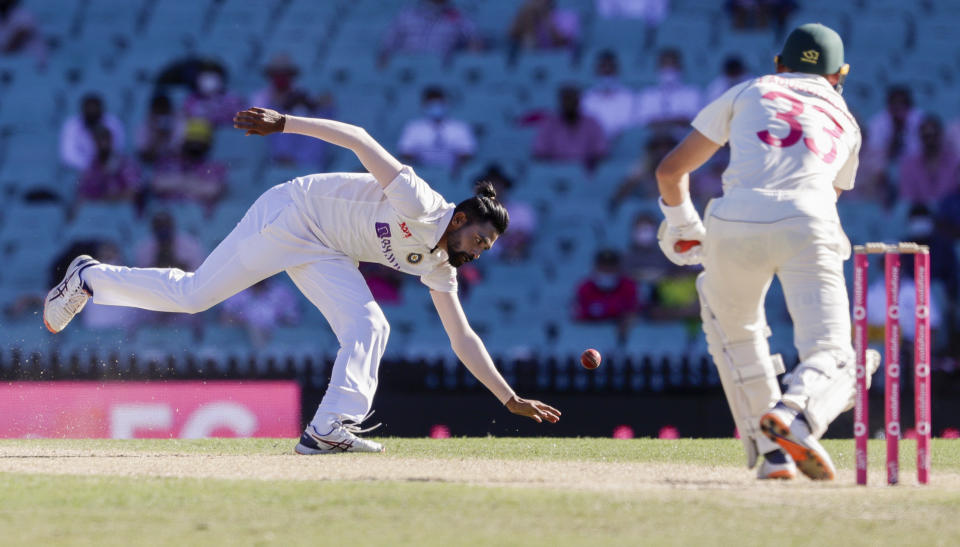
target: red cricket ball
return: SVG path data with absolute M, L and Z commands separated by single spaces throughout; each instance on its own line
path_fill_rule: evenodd
M 584 351 L 581 356 L 581 363 L 583 367 L 590 370 L 595 369 L 601 364 L 601 354 L 595 349 L 590 348 Z

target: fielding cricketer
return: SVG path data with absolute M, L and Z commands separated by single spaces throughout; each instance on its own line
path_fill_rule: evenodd
M 704 269 L 697 281 L 706 338 L 752 469 L 762 454 L 759 478 L 794 478 L 797 468 L 811 479 L 831 480 L 835 474 L 834 464 L 818 441 L 832 421 L 853 404 L 856 371 L 843 263 L 850 256 L 850 245 L 841 227 L 835 202 L 842 191 L 853 189 L 861 140 L 860 130 L 840 93 L 850 65 L 845 64 L 842 40 L 834 30 L 819 24 L 805 24 L 792 31 L 776 59 L 777 72 L 738 84 L 703 109 L 692 122 L 693 130 L 658 166 L 656 173 L 665 220 L 660 231 L 660 247 L 673 262 L 685 265 L 703 263 Z M 801 362 L 785 380 L 786 390 L 782 393 L 776 376 L 784 371 L 780 355 L 770 355 L 764 300 L 774 274 L 780 279 L 794 328 L 794 340 Z M 722 177 L 724 195 L 707 205 L 704 225 L 689 198 L 689 174 L 706 162 L 728 141 L 731 160 Z M 879 352 L 868 352 L 868 377 L 879 367 Z
M 328 389 L 295 449 L 300 454 L 383 451 L 381 444 L 356 436 L 370 412 L 378 381 L 378 368 L 388 340 L 389 325 L 357 267 L 359 261 L 375 262 L 419 277 L 426 286 L 458 359 L 513 413 L 541 421 L 557 422 L 561 412 L 545 403 L 518 397 L 496 369 L 482 342 L 469 325 L 457 296 L 457 268 L 488 251 L 509 224 L 508 214 L 489 182 L 478 185 L 476 195 L 454 206 L 394 157 L 360 127 L 329 120 L 296 117 L 257 107 L 237 113 L 233 125 L 252 136 L 283 132 L 311 136 L 352 150 L 369 173 L 310 174 L 276 186 L 265 192 L 194 273 L 172 268 L 133 268 L 103 264 L 84 254 L 72 261 L 63 280 L 46 296 L 43 318 L 50 331 L 61 332 L 91 297 L 98 304 L 136 307 L 153 311 L 199 313 L 263 279 L 285 271 L 304 295 L 325 315 L 340 343 Z

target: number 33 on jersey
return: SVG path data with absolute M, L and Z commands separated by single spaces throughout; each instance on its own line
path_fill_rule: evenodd
M 694 128 L 719 145 L 731 141 L 731 160 L 722 178 L 725 192 L 735 187 L 774 190 L 805 190 L 832 191 L 832 187 L 847 190 L 853 187 L 861 141 L 860 130 L 841 95 L 822 76 L 800 73 L 784 73 L 757 78 L 737 85 L 703 109 L 693 122 Z

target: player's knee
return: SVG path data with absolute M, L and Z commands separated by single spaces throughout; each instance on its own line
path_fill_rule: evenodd
M 349 338 L 364 340 L 385 344 L 390 335 L 390 326 L 384 314 L 378 310 L 371 311 L 356 318 L 349 327 Z
M 216 304 L 216 300 L 192 290 L 183 292 L 180 299 L 181 308 L 184 313 L 194 314 L 202 312 L 207 310 Z

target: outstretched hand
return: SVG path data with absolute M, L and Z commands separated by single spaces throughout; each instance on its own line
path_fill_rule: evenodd
M 262 136 L 283 131 L 285 124 L 285 116 L 274 110 L 256 107 L 253 107 L 237 113 L 234 118 L 234 127 L 246 131 L 245 135 L 260 135 Z
M 540 424 L 545 420 L 552 423 L 558 422 L 561 414 L 559 410 L 538 400 L 534 400 L 524 399 L 514 395 L 506 404 L 507 409 L 514 414 L 529 417 Z

